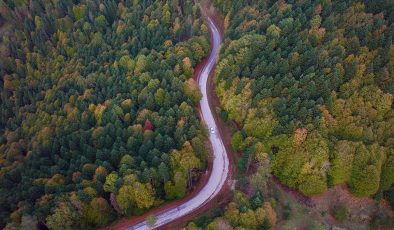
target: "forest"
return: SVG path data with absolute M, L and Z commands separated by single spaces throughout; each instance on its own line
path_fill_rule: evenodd
M 192 76 L 193 68 L 209 51 L 209 35 L 199 8 L 190 0 L 143 0 L 104 0 L 100 1 L 84 0 L 7 0 L 0 2 L 0 56 L 1 94 L 0 127 L 0 228 L 11 229 L 30 229 L 38 223 L 53 229 L 89 229 L 107 225 L 119 217 L 137 215 L 171 200 L 182 198 L 193 186 L 199 174 L 207 166 L 206 130 L 197 118 L 196 106 L 200 98 L 200 92 Z
M 393 108 L 394 82 L 394 47 L 392 43 L 394 32 L 394 5 L 389 1 L 283 0 L 241 0 L 235 1 L 213 0 L 214 7 L 221 13 L 224 26 L 224 39 L 213 81 L 220 101 L 219 115 L 227 124 L 232 131 L 231 146 L 234 152 L 237 166 L 235 190 L 229 203 L 197 217 L 184 228 L 188 230 L 211 229 L 329 229 L 333 226 L 340 226 L 346 229 L 358 229 L 362 226 L 368 229 L 390 228 L 394 226 L 393 220 L 381 207 L 383 197 L 394 208 L 394 112 Z M 372 198 L 379 207 L 368 221 L 360 220 L 338 197 L 324 202 L 334 202 L 324 209 L 309 200 L 337 185 L 344 186 L 350 191 L 351 203 L 361 197 Z M 298 200 L 292 200 L 293 191 L 299 191 Z M 360 205 L 355 209 L 366 210 L 372 208 Z M 284 196 L 282 183 L 287 189 Z
M 39 226 L 51 229 L 94 229 L 106 226 L 121 218 L 141 215 L 151 209 L 183 197 L 194 188 L 200 174 L 207 169 L 209 158 L 206 127 L 199 121 L 197 108 L 201 93 L 193 76 L 194 68 L 210 51 L 209 32 L 197 0 L 0 0 L 0 229 L 33 229 Z M 392 43 L 394 34 L 394 4 L 389 0 L 236 0 L 211 0 L 223 20 L 224 36 L 213 80 L 220 107 L 216 110 L 221 119 L 232 126 L 231 148 L 235 152 L 236 166 L 235 190 L 231 193 L 231 200 L 222 207 L 208 210 L 216 214 L 209 217 L 206 213 L 187 224 L 186 229 L 271 229 L 283 227 L 278 222 L 291 214 L 274 196 L 273 179 L 306 197 L 322 194 L 331 188 L 343 186 L 355 197 L 363 197 L 379 202 L 384 200 L 394 208 L 394 47 Z M 348 216 L 346 208 L 341 206 L 332 214 L 337 221 Z M 310 229 L 325 229 L 320 220 L 311 218 Z
M 388 1 L 333 1 L 329 0 L 281 1 L 233 1 L 215 0 L 214 3 L 224 16 L 225 38 L 214 80 L 222 109 L 220 113 L 223 119 L 235 122 L 240 129 L 232 135 L 232 146 L 235 151 L 242 153 L 237 166 L 242 171 L 247 171 L 252 163 L 263 157 L 269 158 L 272 169 L 272 174 L 289 187 L 294 188 L 308 196 L 322 193 L 330 187 L 340 184 L 346 184 L 351 192 L 357 197 L 373 197 L 379 199 L 383 197 L 394 205 L 394 114 L 393 105 L 394 83 L 394 47 L 392 43 L 394 32 L 393 4 Z

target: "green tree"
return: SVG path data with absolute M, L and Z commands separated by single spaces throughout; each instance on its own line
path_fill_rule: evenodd
M 185 82 L 184 91 L 187 96 L 196 104 L 199 102 L 202 96 L 198 86 L 197 84 L 193 78 L 191 78 Z
M 90 204 L 84 206 L 82 210 L 82 216 L 81 216 L 85 223 L 90 224 L 88 225 L 96 227 L 100 226 L 103 226 L 109 223 L 112 218 L 111 213 L 112 215 L 112 211 L 110 206 L 106 200 L 104 198 L 100 197 L 96 197 L 91 200 Z
M 184 197 L 186 193 L 187 180 L 186 180 L 184 175 L 180 172 L 176 172 L 174 175 L 173 182 L 170 181 L 166 182 L 165 186 L 164 187 L 166 195 L 166 198 L 171 200 L 176 199 L 178 199 Z
M 162 15 L 162 19 L 164 23 L 168 24 L 170 21 L 171 17 L 170 8 L 168 4 L 165 4 L 163 7 Z
M 378 191 L 379 185 L 379 181 L 380 177 L 378 169 L 372 165 L 370 165 L 363 169 L 358 168 L 353 170 L 352 175 L 352 176 L 349 183 L 350 189 L 353 194 L 357 196 L 370 196 L 374 194 Z
M 267 28 L 267 35 L 268 35 L 274 39 L 278 39 L 280 37 L 281 29 L 277 26 L 273 24 L 271 25 Z
M 353 161 L 357 145 L 357 144 L 351 142 L 345 141 L 338 141 L 336 144 L 334 153 L 335 157 L 332 163 L 330 174 L 331 183 L 335 185 L 337 184 L 344 183 L 348 182 L 350 178 L 352 170 Z
M 132 189 L 131 198 L 138 208 L 145 209 L 150 208 L 154 203 L 154 191 L 152 187 L 149 183 L 147 184 L 143 184 L 139 182 L 135 182 L 132 186 Z
M 394 154 L 390 154 L 392 155 L 389 155 L 384 164 L 382 167 L 381 178 L 380 187 L 381 185 L 381 190 L 385 191 L 390 189 L 394 183 Z
M 119 61 L 119 65 L 125 69 L 128 70 L 133 70 L 134 68 L 134 64 L 135 66 L 134 61 L 129 57 L 131 56 L 126 55 L 124 56 L 122 56 Z
M 106 177 L 105 184 L 103 186 L 104 191 L 107 192 L 116 193 L 117 190 L 116 185 L 116 184 L 119 178 L 117 173 L 116 172 L 112 172 Z
M 84 18 L 84 17 L 86 13 L 86 5 L 82 4 L 81 5 L 77 5 L 73 6 L 72 11 L 74 16 L 77 22 L 78 21 L 81 19 Z
M 196 157 L 193 149 L 190 143 L 191 142 L 186 141 L 183 146 L 181 150 L 174 150 L 172 154 L 171 155 L 171 165 L 174 172 L 180 171 L 181 172 L 185 175 L 187 175 L 191 169 L 196 168 L 200 168 L 201 166 L 201 160 Z
M 124 185 L 119 189 L 118 194 L 116 197 L 116 200 L 119 207 L 123 214 L 130 214 L 131 212 L 131 210 L 134 204 L 131 197 L 132 197 L 132 189 L 133 189 L 131 185 Z
M 236 203 L 232 202 L 227 205 L 224 215 L 225 219 L 230 222 L 232 226 L 237 226 L 240 220 L 239 221 L 240 216 L 239 215 L 239 211 L 237 207 Z
M 243 140 L 243 139 L 242 135 L 240 131 L 237 131 L 233 136 L 231 142 L 231 144 L 232 148 L 236 151 L 240 151 L 240 147 Z
M 56 207 L 53 213 L 46 218 L 46 223 L 49 228 L 54 230 L 69 229 L 74 229 L 78 224 L 79 217 L 77 212 L 67 204 L 63 203 Z
M 319 194 L 323 192 L 327 189 L 327 185 L 325 179 L 318 175 L 308 175 L 303 177 L 304 181 L 299 185 L 299 190 L 304 194 L 309 196 Z
M 384 153 L 382 148 L 377 145 L 373 145 L 366 147 L 361 144 L 357 150 L 357 154 L 354 160 L 353 167 L 349 184 L 350 189 L 353 194 L 357 196 L 370 196 L 374 194 L 378 191 L 380 182 L 380 176 L 381 172 L 382 162 L 384 158 Z M 370 152 L 374 152 L 373 156 Z

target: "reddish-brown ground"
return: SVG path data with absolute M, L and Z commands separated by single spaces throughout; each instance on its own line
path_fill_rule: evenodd
M 211 173 L 212 161 L 210 158 L 207 172 L 202 175 L 192 192 L 188 194 L 185 198 L 165 204 L 159 207 L 152 209 L 140 216 L 135 216 L 128 218 L 123 218 L 116 223 L 103 229 L 123 229 L 138 223 L 144 220 L 149 216 L 153 214 L 158 214 L 177 206 L 189 200 L 202 189 L 207 182 Z M 229 185 L 231 181 L 232 173 L 228 176 L 229 180 L 216 197 L 197 210 L 158 229 L 178 229 L 186 224 L 192 218 L 215 207 L 222 206 L 228 203 L 232 198 L 232 193 Z M 233 171 L 232 165 L 234 165 L 234 160 L 231 148 L 231 133 L 228 128 L 218 117 L 216 113 L 214 115 L 215 119 L 218 124 L 218 131 L 222 137 L 224 144 L 229 155 L 230 163 L 230 173 Z M 215 94 L 212 79 L 208 85 L 208 94 L 211 110 L 216 111 L 215 107 L 219 107 L 219 100 Z M 221 34 L 223 35 L 223 23 L 219 14 L 211 9 L 208 10 L 208 7 L 202 6 L 204 10 L 219 28 Z M 197 81 L 203 68 L 206 64 L 207 58 L 204 58 L 194 69 L 193 78 Z M 201 117 L 200 113 L 200 108 L 198 108 L 200 119 Z M 214 71 L 211 72 L 210 77 L 212 77 Z M 210 145 L 208 141 L 206 145 Z M 211 41 L 212 43 L 212 36 Z
M 394 220 L 394 212 L 387 203 L 383 200 L 379 202 L 371 198 L 365 197 L 356 197 L 349 192 L 348 188 L 344 185 L 338 185 L 328 189 L 321 194 L 309 197 L 305 196 L 297 190 L 288 187 L 280 182 L 277 178 L 273 177 L 271 181 L 277 192 L 276 193 L 275 198 L 289 201 L 290 199 L 299 204 L 301 204 L 306 208 L 307 212 L 305 219 L 311 219 L 319 221 L 326 224 L 326 226 L 335 226 L 348 229 L 358 229 L 368 227 L 371 221 L 374 216 L 384 214 Z M 343 222 L 338 221 L 330 214 L 336 206 L 345 206 L 349 213 L 347 220 Z M 297 229 L 303 229 L 301 220 L 301 225 L 297 225 Z M 280 222 L 278 226 L 280 227 Z
M 346 185 L 338 185 L 337 186 L 330 188 L 322 194 L 316 195 L 311 197 L 310 200 L 314 207 L 317 211 L 330 210 L 334 207 L 332 206 L 342 205 L 346 206 L 349 212 L 349 223 L 344 223 L 343 227 L 349 227 L 347 228 L 358 227 L 351 224 L 352 223 L 369 224 L 373 216 L 379 213 L 384 213 L 394 219 L 394 214 L 390 207 L 383 200 L 379 201 L 366 197 L 356 197 L 350 193 Z M 329 214 L 326 218 L 327 222 L 331 221 L 331 217 Z M 335 223 L 335 219 L 332 221 L 337 225 L 342 225 L 339 223 Z

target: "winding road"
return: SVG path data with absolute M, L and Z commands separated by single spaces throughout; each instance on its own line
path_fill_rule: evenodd
M 155 214 L 156 218 L 155 228 L 165 225 L 198 209 L 214 198 L 221 190 L 227 180 L 229 169 L 229 159 L 215 120 L 208 101 L 207 88 L 209 76 L 215 65 L 221 41 L 221 36 L 218 29 L 212 20 L 207 16 L 207 21 L 211 34 L 212 42 L 210 55 L 198 78 L 198 83 L 202 94 L 202 98 L 200 102 L 201 117 L 209 129 L 209 138 L 213 151 L 213 160 L 212 171 L 206 185 L 193 197 L 184 203 Z M 128 230 L 141 230 L 150 229 L 146 221 L 144 221 L 132 226 L 127 227 Z

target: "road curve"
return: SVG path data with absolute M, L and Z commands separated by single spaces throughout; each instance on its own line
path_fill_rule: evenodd
M 207 16 L 207 22 L 212 36 L 211 52 L 209 57 L 198 78 L 198 83 L 202 94 L 202 98 L 200 102 L 201 117 L 209 129 L 213 128 L 213 132 L 209 131 L 209 139 L 211 143 L 213 151 L 213 160 L 212 171 L 207 183 L 194 197 L 179 206 L 171 208 L 160 213 L 156 213 L 156 222 L 154 228 L 162 226 L 188 214 L 196 210 L 208 202 L 217 195 L 226 182 L 229 170 L 229 159 L 215 120 L 208 101 L 207 90 L 209 75 L 215 66 L 221 41 L 221 36 L 214 22 Z M 150 229 L 145 220 L 132 226 L 127 227 L 128 230 L 141 230 Z

